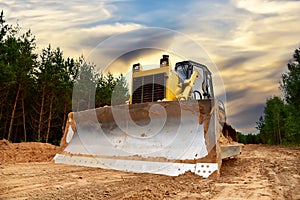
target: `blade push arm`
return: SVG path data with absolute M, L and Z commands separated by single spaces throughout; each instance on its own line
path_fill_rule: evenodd
M 192 93 L 192 89 L 195 83 L 195 81 L 198 75 L 197 71 L 195 70 L 192 74 L 190 78 L 185 80 L 184 79 L 183 88 L 184 88 L 183 91 L 178 97 L 179 100 L 189 100 L 187 99 L 191 98 Z

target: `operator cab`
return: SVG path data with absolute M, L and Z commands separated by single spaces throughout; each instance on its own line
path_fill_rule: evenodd
M 195 69 L 198 73 L 198 75 L 193 88 L 193 98 L 196 99 L 209 99 L 214 97 L 213 87 L 211 73 L 205 65 L 192 61 L 184 61 L 176 63 L 175 67 L 175 71 L 176 71 L 180 79 L 180 83 L 184 84 L 184 81 L 190 79 Z
M 192 66 L 189 62 L 183 61 L 185 62 L 176 63 L 175 70 L 178 74 L 181 79 L 183 80 L 190 79 L 191 76 L 193 72 L 193 64 Z

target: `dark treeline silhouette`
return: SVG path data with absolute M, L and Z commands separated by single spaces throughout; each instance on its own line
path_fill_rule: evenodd
M 243 134 L 239 132 L 237 132 L 237 136 L 238 140 L 239 143 L 248 144 L 261 144 L 262 142 L 260 134 Z
M 42 50 L 41 54 L 35 53 L 36 49 L 36 41 L 34 36 L 29 29 L 26 33 L 21 33 L 21 28 L 17 25 L 14 26 L 7 23 L 4 19 L 4 14 L 2 10 L 0 17 L 0 125 L 0 139 L 4 138 L 13 142 L 32 141 L 38 141 L 59 144 L 67 118 L 67 114 L 73 110 L 77 111 L 111 104 L 111 97 L 114 87 L 118 86 L 119 97 L 116 103 L 123 103 L 129 98 L 127 84 L 125 79 L 122 74 L 115 78 L 111 73 L 104 74 L 95 72 L 95 65 L 86 63 L 82 56 L 77 59 L 69 58 L 65 58 L 61 49 L 57 48 L 53 49 L 50 45 Z M 73 94 L 73 87 L 75 90 Z

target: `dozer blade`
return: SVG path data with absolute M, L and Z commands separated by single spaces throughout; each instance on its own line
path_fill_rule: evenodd
M 96 167 L 126 171 L 162 174 L 176 176 L 185 172 L 190 171 L 206 178 L 214 172 L 219 173 L 219 169 L 221 160 L 220 151 L 218 144 L 219 124 L 215 122 L 217 117 L 216 112 L 215 100 L 196 100 L 194 101 L 178 101 L 145 103 L 128 105 L 121 105 L 109 107 L 103 107 L 91 110 L 70 113 L 65 134 L 62 140 L 63 152 L 54 157 L 55 163 L 60 163 Z

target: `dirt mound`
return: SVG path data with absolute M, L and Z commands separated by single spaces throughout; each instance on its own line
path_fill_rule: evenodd
M 54 156 L 54 155 L 60 151 L 60 148 L 51 144 L 34 142 L 18 143 L 13 143 L 13 144 L 8 141 L 4 139 L 5 140 L 0 140 L 0 164 L 8 163 L 37 162 L 41 162 L 50 161 Z
M 0 140 L 0 151 L 7 150 L 11 148 L 11 145 L 8 140 L 4 139 L 2 140 Z

